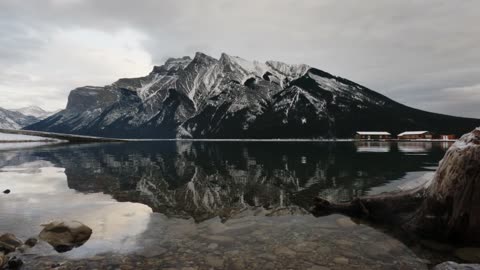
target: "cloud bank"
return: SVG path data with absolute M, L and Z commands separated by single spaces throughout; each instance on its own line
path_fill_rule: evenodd
M 447 1 L 392 1 L 386 0 L 359 1 L 307 0 L 303 1 L 281 0 L 244 1 L 218 0 L 201 1 L 195 0 L 130 1 L 124 0 L 58 0 L 30 1 L 0 0 L 0 79 L 1 107 L 12 108 L 33 104 L 52 109 L 64 107 L 70 90 L 82 85 L 106 85 L 121 77 L 133 77 L 147 74 L 154 65 L 159 65 L 168 58 L 194 54 L 197 50 L 218 58 L 222 52 L 254 60 L 279 60 L 290 63 L 305 63 L 362 84 L 407 105 L 435 112 L 480 118 L 480 51 L 478 47 L 480 40 L 480 2 L 474 0 L 457 2 Z

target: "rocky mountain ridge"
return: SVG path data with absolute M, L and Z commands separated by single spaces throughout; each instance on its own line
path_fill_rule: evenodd
M 84 86 L 71 91 L 66 109 L 26 128 L 35 130 L 112 137 L 137 138 L 322 138 L 350 138 L 357 130 L 385 130 L 395 134 L 407 130 L 429 130 L 433 132 L 461 134 L 480 124 L 480 120 L 448 116 L 426 112 L 407 107 L 354 82 L 305 65 L 291 65 L 276 61 L 262 63 L 224 54 L 219 59 L 197 52 L 195 57 L 170 58 L 161 66 L 157 66 L 145 77 L 121 79 L 104 87 Z

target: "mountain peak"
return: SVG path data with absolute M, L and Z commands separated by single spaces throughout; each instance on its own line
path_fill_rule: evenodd
M 53 113 L 51 112 L 46 111 L 38 106 L 34 105 L 30 106 L 24 107 L 17 109 L 12 109 L 11 111 L 19 112 L 20 113 L 26 116 L 32 116 L 41 119 L 43 119 L 51 115 Z
M 218 60 L 213 57 L 210 56 L 204 53 L 200 52 L 196 52 L 193 60 L 191 61 L 194 62 L 204 62 L 208 63 L 213 62 L 217 62 Z
M 154 66 L 153 70 L 151 71 L 154 73 L 162 73 L 174 71 L 177 71 L 185 68 L 192 60 L 189 56 L 184 56 L 180 58 L 168 58 L 164 64 L 160 66 Z

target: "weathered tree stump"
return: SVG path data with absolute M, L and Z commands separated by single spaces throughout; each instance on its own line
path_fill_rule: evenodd
M 411 190 L 383 193 L 378 195 L 359 197 L 347 203 L 334 203 L 318 198 L 312 212 L 317 215 L 324 215 L 334 212 L 338 212 L 353 216 L 369 219 L 375 222 L 387 223 L 399 226 L 407 231 L 421 234 L 433 238 L 452 242 L 473 243 L 480 243 L 480 127 L 463 136 L 448 149 L 437 170 L 433 179 L 427 183 Z

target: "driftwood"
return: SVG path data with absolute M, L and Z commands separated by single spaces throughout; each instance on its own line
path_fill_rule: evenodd
M 330 213 L 337 212 L 370 220 L 374 222 L 394 225 L 400 227 L 406 231 L 441 240 L 466 243 L 480 243 L 480 127 L 466 134 L 449 148 L 441 162 L 432 180 L 420 186 L 409 190 L 385 193 L 379 195 L 359 197 L 347 203 L 333 203 L 318 197 L 312 212 L 317 215 L 325 215 Z

